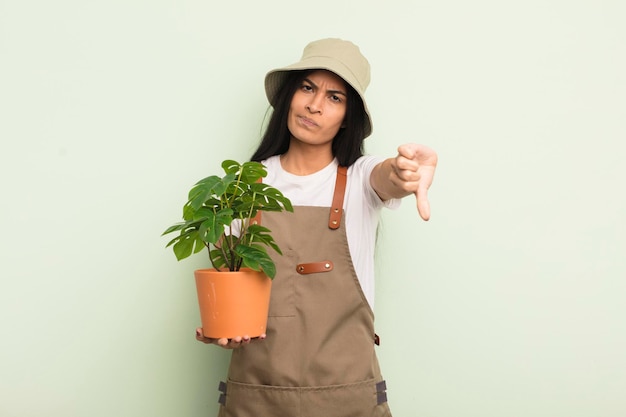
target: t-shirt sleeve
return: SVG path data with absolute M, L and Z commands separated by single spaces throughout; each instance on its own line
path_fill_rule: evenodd
M 375 191 L 372 186 L 370 180 L 371 174 L 375 166 L 384 161 L 384 158 L 376 156 L 367 155 L 361 157 L 353 164 L 352 169 L 356 171 L 355 173 L 360 176 L 366 195 L 368 204 L 374 208 L 381 208 L 383 207 L 391 209 L 396 209 L 400 207 L 401 199 L 382 200 Z

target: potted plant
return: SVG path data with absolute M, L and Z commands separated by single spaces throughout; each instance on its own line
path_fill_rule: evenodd
M 268 247 L 282 255 L 269 230 L 256 221 L 262 211 L 270 212 L 293 211 L 292 203 L 277 189 L 260 181 L 268 174 L 265 167 L 259 162 L 246 162 L 242 164 L 232 160 L 226 160 L 221 163 L 225 174 L 222 178 L 215 175 L 199 180 L 189 191 L 188 200 L 183 207 L 183 221 L 167 228 L 162 235 L 179 232 L 165 247 L 172 246 L 175 256 L 179 261 L 203 250 L 207 251 L 212 268 L 195 270 L 195 275 L 203 332 L 206 337 L 217 338 L 229 338 L 245 335 L 256 337 L 265 332 L 267 320 L 271 282 L 276 273 L 275 265 L 268 253 Z

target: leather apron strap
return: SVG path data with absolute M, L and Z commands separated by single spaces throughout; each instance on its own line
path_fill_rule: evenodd
M 343 212 L 343 204 L 347 180 L 347 167 L 339 166 L 337 170 L 337 174 L 332 205 L 331 205 L 329 222 L 328 226 L 332 229 L 339 229 Z

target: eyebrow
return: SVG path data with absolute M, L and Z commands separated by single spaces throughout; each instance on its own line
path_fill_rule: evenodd
M 326 93 L 333 94 L 340 94 L 346 97 L 347 97 L 347 93 L 341 90 L 326 90 Z M 312 81 L 308 78 L 304 78 L 303 81 L 307 82 L 313 86 L 314 88 L 319 89 L 319 86 Z

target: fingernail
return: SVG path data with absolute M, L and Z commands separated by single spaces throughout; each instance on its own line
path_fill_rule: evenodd
M 200 331 L 198 330 L 196 330 L 196 336 L 199 337 L 200 337 Z

